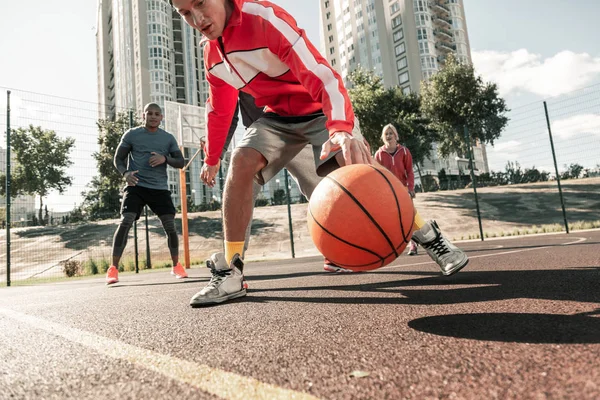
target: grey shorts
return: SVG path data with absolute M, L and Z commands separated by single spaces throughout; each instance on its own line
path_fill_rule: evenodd
M 334 157 L 339 151 L 330 153 L 326 159 L 320 160 L 321 147 L 329 138 L 329 133 L 326 127 L 327 118 L 323 116 L 307 122 L 292 123 L 279 121 L 272 118 L 261 117 L 247 129 L 242 140 L 238 143 L 237 147 L 243 147 L 255 149 L 265 157 L 267 164 L 255 177 L 256 182 L 263 185 L 271 179 L 304 149 L 307 144 L 311 144 L 314 161 L 314 166 L 319 176 L 324 176 L 340 167 Z M 356 136 L 360 134 L 360 127 L 355 119 L 355 127 L 352 134 Z

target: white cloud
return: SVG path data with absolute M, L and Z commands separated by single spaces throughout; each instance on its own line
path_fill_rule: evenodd
M 514 140 L 510 140 L 505 142 L 500 143 L 496 143 L 492 148 L 492 151 L 495 152 L 499 153 L 519 148 L 521 147 L 521 142 Z
M 587 135 L 592 134 L 600 136 L 600 115 L 594 114 L 581 114 L 553 122 L 551 125 L 553 134 L 564 139 L 568 139 L 578 135 L 584 134 Z
M 586 53 L 575 53 L 571 51 L 563 51 L 551 57 L 543 59 L 540 54 L 534 54 L 525 49 L 521 49 L 513 52 L 483 51 L 473 51 L 472 56 L 474 65 L 478 74 L 482 75 L 483 79 L 497 83 L 501 96 L 511 93 L 518 94 L 524 92 L 528 92 L 545 97 L 551 97 L 563 94 L 585 87 L 600 77 L 600 58 L 595 58 Z

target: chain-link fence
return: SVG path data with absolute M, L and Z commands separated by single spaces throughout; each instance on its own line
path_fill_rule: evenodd
M 123 133 L 131 127 L 142 123 L 141 117 L 126 109 L 111 109 L 111 117 L 100 116 L 98 104 L 30 92 L 0 88 L 0 132 L 0 175 L 3 181 L 0 193 L 0 283 L 52 279 L 73 274 L 103 274 L 112 262 L 112 246 L 113 236 L 120 220 L 120 206 L 124 181 L 113 166 L 114 152 Z M 188 214 L 190 260 L 191 264 L 200 263 L 212 253 L 221 250 L 223 241 L 221 205 L 226 169 L 221 169 L 214 189 L 201 184 L 199 178 L 202 156 L 192 159 L 198 150 L 198 146 L 184 148 L 186 163 L 190 162 L 185 171 L 187 193 L 185 198 Z M 147 208 L 132 229 L 120 265 L 124 271 L 171 265 L 171 259 L 165 234 L 159 219 Z M 286 204 L 285 191 L 273 185 L 265 188 L 258 198 L 257 205 Z M 168 167 L 168 182 L 174 204 L 181 211 L 180 171 Z M 297 186 L 290 182 L 291 202 L 302 202 Z M 177 218 L 178 233 L 182 232 L 181 218 Z M 10 202 L 5 201 L 7 188 L 11 193 Z M 180 241 L 180 258 L 184 261 L 183 246 Z M 10 176 L 10 189 L 6 183 L 6 175 Z M 283 170 L 277 181 L 284 181 Z M 10 152 L 6 141 L 10 139 Z
M 116 110 L 116 119 L 99 122 L 98 104 L 27 92 L 12 90 L 8 109 L 6 88 L 0 88 L 0 130 L 3 134 L 0 146 L 0 174 L 5 177 L 8 167 L 7 130 L 10 125 L 11 138 L 10 165 L 11 193 L 24 192 L 6 203 L 4 179 L 0 204 L 0 278 L 1 282 L 60 277 L 70 273 L 103 273 L 110 264 L 112 238 L 118 223 L 122 180 L 116 189 L 109 176 L 114 170 L 111 152 L 126 129 L 140 120 L 128 110 Z M 535 225 L 559 224 L 564 229 L 565 219 L 574 229 L 597 226 L 600 216 L 600 85 L 549 100 L 514 108 L 509 112 L 510 123 L 494 146 L 486 146 L 487 171 L 476 171 L 481 220 L 485 237 L 495 221 Z M 213 190 L 201 185 L 190 185 L 187 192 L 191 263 L 197 263 L 222 247 L 221 193 L 225 170 Z M 167 264 L 170 260 L 167 243 L 159 220 L 152 215 L 143 215 L 131 233 L 122 261 L 124 270 Z M 475 211 L 473 191 L 443 190 L 457 186 L 443 183 L 443 174 L 438 174 L 439 196 L 443 196 L 445 203 L 474 217 Z M 285 195 L 275 184 L 261 196 L 264 205 L 274 203 L 285 204 Z M 169 172 L 169 181 L 175 204 L 180 205 L 178 170 Z M 186 171 L 186 181 L 198 183 L 199 166 Z M 61 148 L 67 157 L 52 157 L 50 149 Z M 185 149 L 185 158 L 191 158 L 195 150 Z M 281 232 L 281 241 L 289 240 L 288 232 Z M 463 167 L 463 176 L 470 174 L 466 163 Z M 285 182 L 283 174 L 272 182 Z M 201 196 L 193 195 L 195 190 L 202 190 Z M 291 201 L 298 202 L 300 197 L 296 194 Z M 5 211 L 10 205 L 10 219 Z M 23 166 L 18 159 L 27 160 Z

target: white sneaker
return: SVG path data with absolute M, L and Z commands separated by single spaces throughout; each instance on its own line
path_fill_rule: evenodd
M 449 276 L 457 272 L 468 264 L 468 257 L 463 251 L 454 245 L 444 237 L 435 221 L 429 221 L 419 230 L 414 232 L 412 239 L 423 247 L 429 255 L 440 267 L 443 275 Z
M 237 253 L 233 258 L 229 266 L 226 263 L 222 253 L 215 253 L 206 262 L 208 267 L 211 269 L 212 277 L 209 283 L 199 292 L 194 295 L 190 301 L 190 306 L 198 306 L 216 304 L 232 299 L 238 298 L 246 295 L 246 290 L 243 286 L 243 268 L 244 264 Z

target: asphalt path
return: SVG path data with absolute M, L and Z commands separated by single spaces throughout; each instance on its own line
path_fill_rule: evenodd
M 442 277 L 436 265 L 425 255 L 400 257 L 391 265 L 369 273 L 335 274 L 323 272 L 320 257 L 246 264 L 249 296 L 216 306 L 191 309 L 189 300 L 209 279 L 209 270 L 202 268 L 191 269 L 187 280 L 175 280 L 166 270 L 120 275 L 121 282 L 108 288 L 100 277 L 44 285 L 11 287 L 0 290 L 0 398 L 37 399 L 219 399 L 600 399 L 600 230 L 574 233 L 460 243 L 470 256 L 470 265 L 453 277 Z

